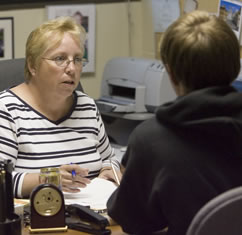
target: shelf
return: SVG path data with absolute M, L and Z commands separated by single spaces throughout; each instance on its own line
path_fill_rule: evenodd
M 151 118 L 154 117 L 154 113 L 147 113 L 149 112 L 141 113 L 123 113 L 107 112 L 101 112 L 101 115 L 103 115 L 117 118 L 131 120 L 139 121 L 143 121 Z

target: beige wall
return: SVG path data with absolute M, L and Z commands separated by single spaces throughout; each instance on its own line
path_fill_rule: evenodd
M 219 0 L 200 0 L 198 1 L 199 3 L 199 10 L 205 10 L 209 12 L 213 13 L 217 12 L 218 8 Z
M 45 12 L 41 9 L 30 9 L 26 10 L 18 10 L 4 11 L 0 11 L 0 17 L 14 17 L 14 41 L 15 57 L 17 58 L 24 57 L 25 47 L 25 43 L 28 35 L 31 31 L 32 29 L 36 27 L 40 24 L 45 20 Z

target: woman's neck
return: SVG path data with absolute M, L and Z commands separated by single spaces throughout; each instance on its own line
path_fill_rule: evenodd
M 63 98 L 60 96 L 43 91 L 41 91 L 34 86 L 30 84 L 23 83 L 18 86 L 11 89 L 12 91 L 22 99 L 29 105 L 37 111 L 49 119 L 53 121 L 56 121 L 60 119 L 66 115 L 70 110 L 73 104 L 74 100 L 73 95 L 66 97 Z

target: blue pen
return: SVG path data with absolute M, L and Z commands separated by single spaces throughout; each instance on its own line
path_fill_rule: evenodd
M 71 173 L 72 174 L 72 178 L 73 180 L 76 176 L 76 171 L 74 170 L 73 169 Z M 71 164 L 72 164 L 72 163 L 71 162 Z
M 72 170 L 72 176 L 73 178 L 76 177 L 76 173 L 75 170 Z

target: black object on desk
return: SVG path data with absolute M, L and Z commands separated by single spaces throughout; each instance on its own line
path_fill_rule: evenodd
M 66 205 L 66 212 L 67 216 L 66 218 L 66 222 L 69 228 L 72 229 L 80 231 L 98 235 L 107 235 L 111 234 L 111 231 L 105 227 L 110 225 L 107 219 L 107 218 L 95 212 L 87 207 L 77 204 Z
M 0 199 L 1 197 L 0 204 L 0 234 L 21 235 L 21 218 L 17 215 L 14 212 L 14 201 L 13 196 L 12 179 L 12 175 L 13 165 L 11 161 L 12 160 L 0 160 Z

